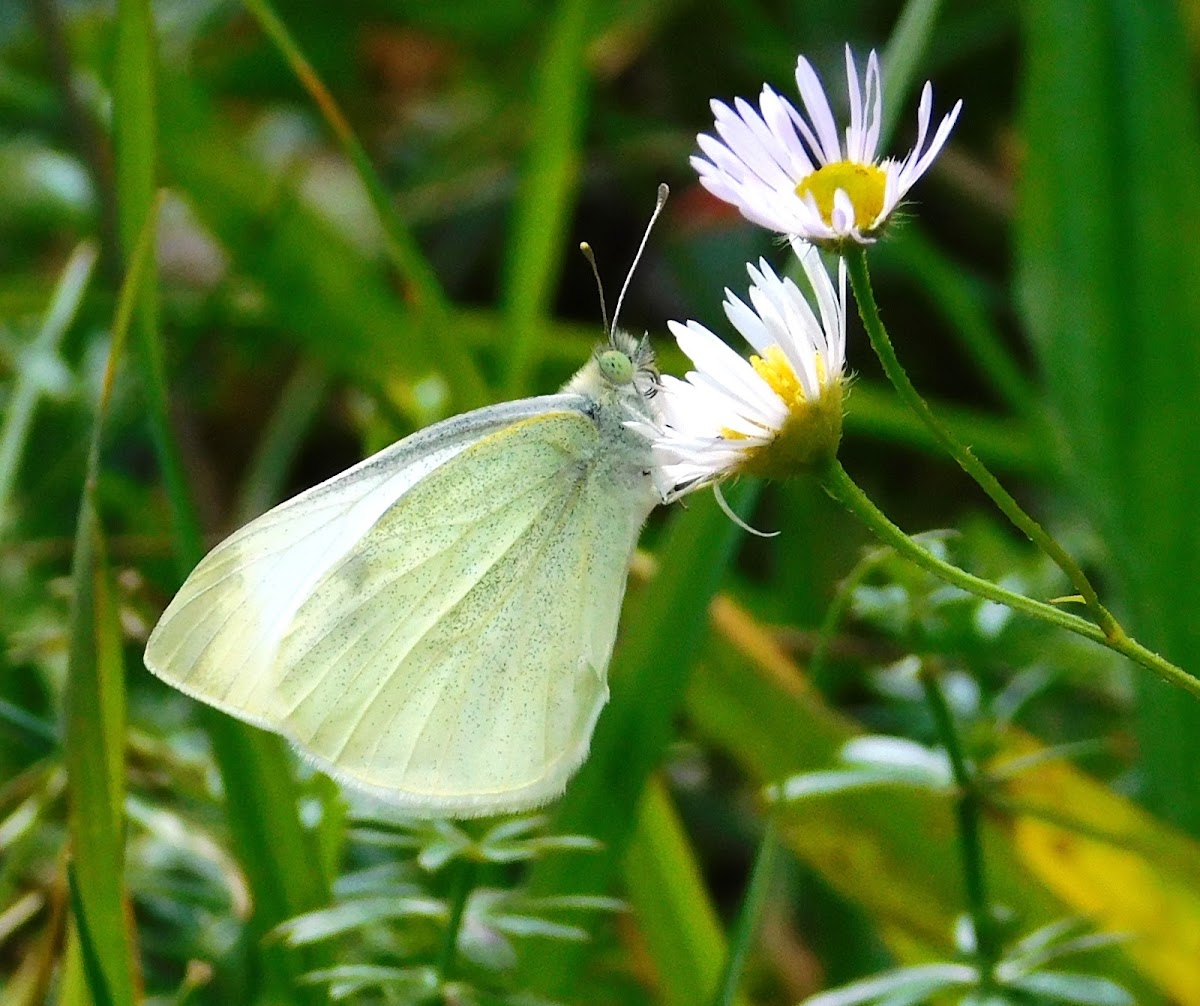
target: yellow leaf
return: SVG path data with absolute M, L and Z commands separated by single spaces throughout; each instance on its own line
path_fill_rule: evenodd
M 1029 867 L 1059 898 L 1093 920 L 1100 929 L 1133 935 L 1125 950 L 1144 972 L 1183 1006 L 1200 1006 L 1200 845 L 1066 764 L 1049 764 L 1013 779 L 1006 796 L 1028 811 L 1015 817 L 1012 824 L 1014 847 Z

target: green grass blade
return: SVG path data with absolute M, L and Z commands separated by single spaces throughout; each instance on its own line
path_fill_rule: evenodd
M 71 905 L 78 937 L 83 970 L 92 1006 L 118 1006 L 122 1003 L 131 1003 L 133 998 L 115 998 L 110 988 L 109 978 L 105 969 L 105 950 L 94 936 L 88 920 L 88 915 L 76 876 L 74 865 L 69 863 L 67 873 Z
M 590 0 L 559 0 L 549 21 L 547 41 L 538 70 L 530 108 L 533 119 L 531 139 L 514 209 L 503 277 L 502 299 L 510 346 L 504 385 L 507 398 L 527 393 L 555 286 L 565 258 L 565 240 L 579 175 L 580 147 L 587 115 L 585 42 Z
M 237 853 L 253 892 L 254 910 L 251 932 L 259 936 L 289 916 L 323 904 L 328 898 L 328 880 L 311 866 L 316 860 L 312 840 L 300 824 L 296 791 L 284 742 L 206 709 L 205 720 L 226 791 L 228 817 Z M 156 51 L 149 0 L 119 0 L 114 121 L 120 234 L 128 255 L 130 234 L 143 232 L 153 207 L 156 164 Z M 203 541 L 177 446 L 170 426 L 163 349 L 158 330 L 156 276 L 152 259 L 147 262 L 145 280 L 139 284 L 133 320 L 139 369 L 151 432 L 173 514 L 175 555 L 182 576 L 204 555 Z M 289 996 L 295 979 L 309 964 L 277 948 L 262 950 L 262 978 L 277 996 Z M 323 996 L 313 989 L 304 998 L 316 1002 Z
M 605 854 L 587 857 L 549 857 L 534 864 L 529 884 L 534 895 L 608 893 L 636 822 L 636 813 L 647 778 L 660 761 L 673 732 L 673 715 L 679 707 L 692 663 L 707 633 L 707 608 L 742 533 L 721 511 L 710 493 L 690 497 L 688 510 L 677 510 L 658 554 L 659 572 L 626 609 L 622 635 L 610 671 L 612 698 L 597 726 L 589 759 L 570 785 L 552 817 L 553 832 L 588 835 L 604 843 Z M 579 978 L 587 947 L 559 942 L 545 947 L 526 976 L 530 985 L 551 996 L 568 994 Z M 749 509 L 758 485 L 747 480 L 728 494 L 735 511 Z
M 53 293 L 39 331 L 29 350 L 30 363 L 19 369 L 5 407 L 3 422 L 0 426 L 0 537 L 12 521 L 11 500 L 16 481 L 17 472 L 38 400 L 45 390 L 43 368 L 56 358 L 63 337 L 73 321 L 87 289 L 97 257 L 96 245 L 85 241 L 75 249 L 64 268 Z
M 157 186 L 156 57 L 153 19 L 149 0 L 119 0 L 117 7 L 116 54 L 113 87 L 113 132 L 118 210 L 118 229 L 123 257 L 129 257 L 151 211 Z M 133 323 L 135 352 L 155 451 L 170 501 L 175 535 L 179 545 L 176 556 L 181 578 L 203 552 L 203 540 L 198 520 L 191 505 L 184 469 L 170 429 L 162 349 L 158 336 L 157 269 L 152 260 L 140 292 Z
M 132 938 L 126 923 L 126 897 L 124 885 L 124 760 L 125 699 L 120 637 L 101 533 L 91 492 L 86 492 L 77 530 L 73 569 L 74 599 L 70 629 L 69 673 L 65 698 L 64 748 L 68 775 L 69 826 L 74 867 L 78 875 L 78 917 L 81 933 L 89 932 L 98 971 L 110 1001 L 116 1004 L 134 1003 L 136 985 Z M 94 994 L 99 986 L 91 980 Z
M 407 299 L 424 317 L 426 331 L 437 339 L 448 370 L 455 378 L 456 400 L 463 410 L 485 404 L 491 398 L 478 368 L 460 341 L 450 334 L 448 301 L 440 283 L 413 236 L 397 212 L 392 198 L 372 164 L 369 156 L 333 97 L 267 0 L 244 0 L 245 6 L 286 60 L 301 84 L 312 98 L 359 176 L 382 225 L 388 256 L 407 288 Z
M 627 895 L 656 970 L 660 1000 L 665 1006 L 693 1006 L 710 998 L 720 976 L 719 963 L 726 955 L 725 937 L 701 875 L 697 859 L 663 781 L 657 775 L 648 781 L 639 807 L 637 823 L 625 857 L 624 872 Z
M 69 629 L 68 674 L 64 697 L 64 745 L 68 785 L 68 819 L 72 864 L 70 876 L 71 892 L 89 982 L 95 999 L 121 1005 L 135 1002 L 137 982 L 124 885 L 125 695 L 121 637 L 96 503 L 103 429 L 116 371 L 121 359 L 133 312 L 149 273 L 154 245 L 156 213 L 151 211 L 138 235 L 119 299 L 90 448 L 77 525 L 72 571 L 73 599 Z
M 1072 461 L 1071 471 L 1111 554 L 1135 635 L 1193 673 L 1200 673 L 1200 626 L 1184 599 L 1200 579 L 1200 453 L 1195 449 L 1196 376 L 1200 371 L 1200 247 L 1192 238 L 1200 226 L 1200 125 L 1189 94 L 1194 82 L 1177 6 L 1167 0 L 1124 0 L 1099 6 L 1053 1 L 1024 4 L 1027 62 L 1023 91 L 1028 155 L 1022 174 L 1017 245 L 1023 306 Z M 1192 782 L 1200 755 L 1200 705 L 1145 681 L 1141 696 L 1139 729 L 1147 800 L 1160 815 L 1200 835 L 1200 787 Z

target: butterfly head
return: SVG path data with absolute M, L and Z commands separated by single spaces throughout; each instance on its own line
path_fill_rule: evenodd
M 655 363 L 654 353 L 645 334 L 640 340 L 622 329 L 615 328 L 610 331 L 608 344 L 598 348 L 594 356 L 595 365 L 603 381 L 616 389 L 632 385 L 641 395 L 648 398 L 657 393 L 659 386 L 659 373 Z
M 608 343 L 596 349 L 591 362 L 567 385 L 577 389 L 593 385 L 618 391 L 632 388 L 641 397 L 648 399 L 653 397 L 661 386 L 654 355 L 646 335 L 638 339 L 619 327 L 617 323 L 626 292 L 654 224 L 661 212 L 668 196 L 667 185 L 659 185 L 655 208 L 618 298 L 611 325 L 608 323 L 603 287 L 591 248 L 585 241 L 579 247 L 592 269 L 599 293 L 601 312 Z

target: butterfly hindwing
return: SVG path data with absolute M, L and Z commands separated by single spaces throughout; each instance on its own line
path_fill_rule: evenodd
M 584 757 L 595 720 L 608 695 L 603 672 L 610 655 L 629 558 L 646 512 L 629 508 L 610 477 L 595 424 L 583 414 L 563 412 L 529 418 L 478 443 L 416 486 L 312 589 L 280 649 L 279 719 L 299 745 L 335 774 L 416 808 L 432 805 L 462 813 L 549 798 Z

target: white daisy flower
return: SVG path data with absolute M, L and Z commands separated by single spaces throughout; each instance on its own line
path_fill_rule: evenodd
M 665 375 L 658 398 L 661 418 L 657 428 L 640 424 L 652 441 L 658 487 L 665 502 L 742 472 L 778 477 L 793 474 L 836 452 L 842 425 L 842 387 L 845 358 L 846 304 L 846 266 L 840 259 L 837 289 L 813 247 L 800 245 L 796 247 L 816 304 L 816 312 L 792 280 L 779 278 L 765 260 L 746 266 L 752 281 L 748 305 L 726 289 L 725 314 L 756 352 L 748 361 L 696 321 L 668 323 L 680 346 L 696 367 L 682 380 Z
M 926 81 L 919 104 L 917 142 L 904 159 L 879 158 L 878 146 L 882 109 L 882 82 L 877 54 L 871 51 L 862 88 L 849 46 L 845 47 L 850 119 L 842 144 L 831 108 L 819 79 L 809 62 L 802 55 L 797 61 L 796 80 L 806 115 L 802 115 L 784 98 L 765 85 L 757 109 L 739 97 L 732 108 L 717 100 L 712 101 L 717 137 L 701 134 L 697 140 L 704 155 L 690 158 L 706 190 L 737 207 L 748 220 L 782 234 L 820 244 L 869 243 L 916 181 L 924 174 L 943 147 L 961 110 L 961 99 L 942 120 L 930 142 L 926 145 L 932 113 L 932 87 Z

